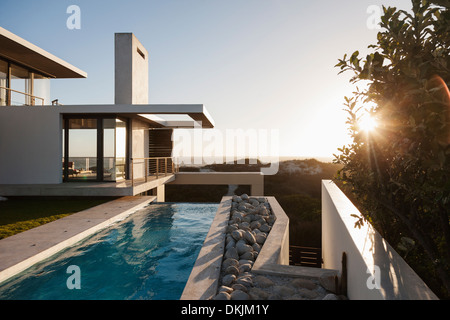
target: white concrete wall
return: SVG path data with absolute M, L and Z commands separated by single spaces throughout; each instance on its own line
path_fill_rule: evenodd
M 251 196 L 260 196 L 264 195 L 264 175 L 260 172 L 180 172 L 176 174 L 176 179 L 170 184 L 187 185 L 251 185 Z
M 115 104 L 148 104 L 148 52 L 135 36 L 131 33 L 115 33 Z
M 56 107 L 35 107 L 16 106 L 12 107 L 0 107 L 0 184 L 50 184 L 62 182 L 62 126 L 61 116 Z
M 331 180 L 323 180 L 322 185 L 322 244 L 323 268 L 340 270 L 342 272 L 341 264 L 343 251 L 347 256 L 347 294 L 350 300 L 409 300 L 438 299 L 435 295 L 401 257 L 381 236 L 370 224 L 366 223 L 360 228 L 355 227 L 356 218 L 351 214 L 360 215 L 358 210 L 338 187 Z
M 149 126 L 143 122 L 133 119 L 132 122 L 132 147 L 131 154 L 133 159 L 140 158 L 145 158 L 149 157 Z M 133 164 L 133 179 L 145 177 L 145 160 L 135 160 Z

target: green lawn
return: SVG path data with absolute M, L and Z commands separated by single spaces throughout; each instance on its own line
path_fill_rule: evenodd
M 113 200 L 115 198 L 100 198 L 82 197 L 60 198 L 23 197 L 22 197 L 20 198 L 10 198 L 5 201 L 0 201 L 0 239 L 10 236 L 58 219 L 103 203 Z

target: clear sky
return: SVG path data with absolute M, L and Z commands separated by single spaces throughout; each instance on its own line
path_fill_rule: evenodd
M 280 139 L 279 152 L 281 156 L 318 157 L 332 157 L 337 148 L 349 142 L 345 125 L 346 115 L 343 109 L 344 96 L 351 94 L 354 88 L 347 82 L 351 74 L 337 75 L 338 71 L 334 66 L 343 55 L 358 50 L 362 53 L 368 52 L 367 45 L 376 43 L 377 30 L 366 26 L 373 14 L 367 11 L 371 5 L 395 6 L 408 11 L 411 7 L 411 0 L 384 1 L 366 0 L 316 1 L 288 0 L 132 0 L 127 1 L 85 0 L 0 0 L 0 26 L 33 43 L 88 73 L 88 79 L 67 79 L 53 80 L 51 84 L 51 98 L 66 104 L 114 104 L 114 32 L 133 32 L 149 52 L 149 103 L 203 103 L 215 121 L 216 129 L 278 129 Z M 70 30 L 65 24 L 70 15 L 66 13 L 67 7 L 74 4 L 81 8 L 81 28 Z

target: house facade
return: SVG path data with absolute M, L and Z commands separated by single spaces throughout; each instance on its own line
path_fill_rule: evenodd
M 115 103 L 107 105 L 65 105 L 56 100 L 50 101 L 50 81 L 55 78 L 87 78 L 87 73 L 0 27 L 0 195 L 6 196 L 19 195 L 60 195 L 64 194 L 83 195 L 130 195 L 130 187 L 132 194 L 161 189 L 164 184 L 173 180 L 176 167 L 172 157 L 172 131 L 178 128 L 214 128 L 214 123 L 204 105 L 195 105 L 165 104 L 157 105 L 148 104 L 148 51 L 132 33 L 115 33 Z M 113 184 L 100 184 L 108 182 Z

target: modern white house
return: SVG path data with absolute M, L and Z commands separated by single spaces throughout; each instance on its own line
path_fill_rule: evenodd
M 57 100 L 50 101 L 50 81 L 56 78 L 87 78 L 87 73 L 8 31 L 0 27 L 0 196 L 31 195 L 91 195 L 112 196 L 133 195 L 145 192 L 158 193 L 158 199 L 164 201 L 164 183 L 176 183 L 177 168 L 171 156 L 173 147 L 172 134 L 175 128 L 214 128 L 214 122 L 203 104 L 148 104 L 148 73 L 149 53 L 132 33 L 115 33 L 115 104 L 105 105 L 66 105 Z M 253 194 L 262 194 L 263 176 L 258 173 L 231 175 L 191 175 L 179 180 L 183 184 L 231 184 L 236 183 L 252 185 Z

